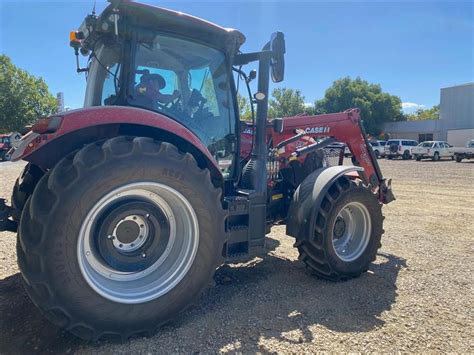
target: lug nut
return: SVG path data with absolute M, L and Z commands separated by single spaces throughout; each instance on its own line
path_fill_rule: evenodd
M 114 236 L 112 235 L 108 235 L 107 238 L 110 239 L 114 239 Z
M 123 244 L 119 244 L 119 247 L 122 248 L 123 246 Z
M 144 251 L 142 254 L 143 259 L 144 258 L 146 257 L 146 253 Z

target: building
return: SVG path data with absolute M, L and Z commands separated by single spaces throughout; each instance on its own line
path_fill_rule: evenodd
M 65 111 L 64 102 L 64 93 L 62 92 L 58 92 L 57 95 L 56 99 L 57 101 L 57 111 L 58 113 L 63 112 Z
M 440 120 L 411 121 L 393 122 L 385 124 L 384 131 L 392 138 L 398 138 L 415 139 L 419 141 L 432 140 L 443 140 L 455 146 L 464 146 L 468 140 L 474 139 L 474 83 L 470 83 L 451 87 L 442 88 L 440 92 Z

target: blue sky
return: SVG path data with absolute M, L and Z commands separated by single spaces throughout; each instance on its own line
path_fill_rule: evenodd
M 291 1 L 244 1 L 236 2 L 216 1 L 212 2 L 190 1 L 159 2 L 151 0 L 145 2 L 189 13 L 209 20 L 225 27 L 238 28 L 248 37 L 242 51 L 256 51 L 269 39 L 270 33 L 277 30 L 285 32 L 287 47 L 285 80 L 280 86 L 301 89 L 308 103 L 320 98 L 335 79 L 346 76 L 360 76 L 368 81 L 381 84 L 383 89 L 400 97 L 406 108 L 413 110 L 418 105 L 429 107 L 439 102 L 439 88 L 474 81 L 474 2 L 448 1 L 440 2 L 414 1 L 335 1 L 329 2 L 309 1 L 303 2 Z M 85 84 L 84 76 L 75 73 L 75 60 L 68 38 L 69 31 L 75 30 L 92 7 L 93 0 L 81 1 L 18 1 L 0 0 L 0 52 L 11 57 L 14 63 L 35 75 L 43 77 L 53 93 L 64 91 L 66 105 L 75 108 L 82 106 Z M 97 1 L 97 10 L 100 11 L 108 4 L 104 1 Z

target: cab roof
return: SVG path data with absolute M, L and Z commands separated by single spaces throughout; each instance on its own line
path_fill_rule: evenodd
M 106 21 L 115 9 L 118 9 L 120 15 L 125 17 L 130 24 L 144 28 L 160 30 L 209 44 L 216 47 L 235 53 L 245 41 L 245 36 L 240 32 L 234 29 L 226 28 L 220 26 L 197 17 L 180 12 L 127 0 L 110 0 L 111 3 L 99 17 L 99 21 Z

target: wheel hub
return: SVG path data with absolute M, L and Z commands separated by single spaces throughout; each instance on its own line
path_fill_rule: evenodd
M 344 234 L 346 229 L 346 224 L 344 220 L 344 219 L 339 216 L 338 216 L 335 223 L 334 232 L 334 237 L 337 239 L 341 238 Z
M 144 217 L 137 215 L 130 215 L 119 221 L 115 227 L 110 239 L 112 239 L 113 246 L 118 250 L 122 252 L 131 252 L 137 250 L 147 241 L 149 234 L 149 229 L 148 224 Z

